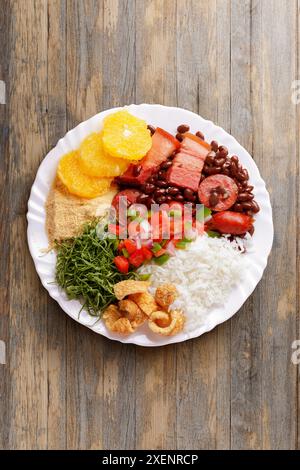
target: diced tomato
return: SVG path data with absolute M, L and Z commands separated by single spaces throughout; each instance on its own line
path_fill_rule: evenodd
M 142 249 L 142 252 L 145 260 L 151 260 L 153 256 L 153 254 L 151 250 L 144 246 L 140 249 Z
M 121 251 L 123 250 L 121 249 L 123 249 L 125 245 L 124 246 L 124 241 L 120 241 L 118 246 L 118 250 Z
M 123 256 L 117 256 L 114 258 L 114 262 L 119 272 L 124 273 L 122 274 L 127 274 L 129 269 L 129 264 L 128 259 Z
M 123 239 L 125 235 L 126 237 L 126 228 L 121 226 L 117 224 L 109 224 L 108 227 L 108 231 L 112 234 L 116 235 L 118 237 L 122 237 Z
M 137 249 L 136 251 L 129 256 L 129 263 L 136 268 L 138 268 L 143 263 L 145 259 L 144 257 L 143 250 L 141 249 Z
M 170 235 L 170 220 L 166 211 L 160 211 L 151 214 L 151 220 L 150 220 L 152 235 L 153 240 L 158 241 L 164 239 L 168 239 Z
M 126 249 L 129 254 L 130 255 L 135 252 L 137 248 L 135 243 L 133 243 L 135 242 L 129 239 L 125 239 L 127 240 L 124 240 L 124 245 Z

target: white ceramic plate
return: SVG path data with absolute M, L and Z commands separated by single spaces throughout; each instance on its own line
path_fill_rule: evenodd
M 254 250 L 247 254 L 249 265 L 247 272 L 243 280 L 232 290 L 231 294 L 224 305 L 211 308 L 207 313 L 206 319 L 202 326 L 189 333 L 183 332 L 172 337 L 162 337 L 151 333 L 146 325 L 139 329 L 134 334 L 124 337 L 110 333 L 105 327 L 102 321 L 95 322 L 95 318 L 90 316 L 84 311 L 77 317 L 81 306 L 78 301 L 68 300 L 64 292 L 53 283 L 54 279 L 56 256 L 54 251 L 44 255 L 41 251 L 49 245 L 45 229 L 45 204 L 49 190 L 55 177 L 57 165 L 62 155 L 79 147 L 82 140 L 90 133 L 101 129 L 103 118 L 108 114 L 121 108 L 115 108 L 99 113 L 68 132 L 46 156 L 39 167 L 31 192 L 28 204 L 28 240 L 30 251 L 34 261 L 37 272 L 43 285 L 66 313 L 75 320 L 99 334 L 124 343 L 132 343 L 143 346 L 159 346 L 183 341 L 199 336 L 232 317 L 240 308 L 255 288 L 262 276 L 272 244 L 273 234 L 272 212 L 268 193 L 254 161 L 245 149 L 230 135 L 221 128 L 189 111 L 179 108 L 156 105 L 141 104 L 127 106 L 128 111 L 137 116 L 144 119 L 150 124 L 161 127 L 174 134 L 179 124 L 186 123 L 191 126 L 191 132 L 202 131 L 205 135 L 207 141 L 215 140 L 228 148 L 230 153 L 238 155 L 242 164 L 248 169 L 251 183 L 254 187 L 255 197 L 262 210 L 256 215 L 255 232 L 253 239 Z

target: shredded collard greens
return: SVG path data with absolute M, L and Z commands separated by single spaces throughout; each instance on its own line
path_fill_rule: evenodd
M 65 240 L 56 244 L 57 255 L 56 274 L 56 281 L 60 287 L 64 289 L 70 299 L 77 299 L 81 301 L 83 305 L 90 315 L 100 317 L 103 311 L 108 305 L 116 300 L 113 287 L 116 283 L 125 279 L 135 278 L 137 276 L 132 271 L 125 275 L 121 274 L 117 269 L 113 261 L 117 250 L 117 240 L 106 237 L 102 238 L 98 237 L 97 224 L 97 220 L 86 225 L 83 232 L 80 236 Z

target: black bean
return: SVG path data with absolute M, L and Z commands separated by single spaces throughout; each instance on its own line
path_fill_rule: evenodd
M 251 209 L 253 213 L 256 213 L 260 211 L 260 208 L 256 201 L 252 200 L 254 201 L 251 201 L 252 207 L 252 209 Z
M 177 128 L 177 132 L 181 134 L 183 134 L 189 131 L 190 129 L 190 127 L 186 124 L 181 124 L 183 125 L 179 125 Z
M 180 142 L 182 142 L 183 138 L 182 134 L 178 133 L 176 135 L 176 139 Z
M 237 156 L 236 157 L 235 155 L 231 157 L 231 162 L 233 162 L 237 165 L 236 166 L 239 164 L 239 160 Z
M 142 166 L 140 165 L 134 165 L 133 170 L 133 176 L 138 176 L 140 173 L 142 169 Z
M 147 125 L 147 127 L 151 134 L 152 136 L 154 134 L 156 129 L 155 128 L 153 125 Z
M 157 174 L 152 175 L 150 178 L 148 178 L 147 182 L 151 184 L 155 184 L 157 180 Z
M 170 187 L 167 189 L 167 193 L 172 196 L 176 196 L 179 192 L 179 189 L 175 187 Z
M 215 152 L 212 151 L 208 153 L 205 160 L 205 164 L 210 165 L 211 165 L 215 162 L 214 161 L 216 155 Z
M 255 229 L 253 225 L 252 226 L 248 232 L 251 236 L 253 236 Z
M 233 160 L 230 165 L 230 171 L 233 176 L 237 176 L 238 172 L 238 170 L 235 162 Z
M 244 191 L 251 193 L 254 188 L 253 186 L 249 185 L 250 186 L 247 185 L 244 189 Z
M 151 194 L 152 194 L 155 189 L 155 185 L 150 183 L 146 183 L 143 189 L 144 193 L 148 195 Z
M 164 162 L 160 165 L 160 167 L 162 170 L 166 170 L 170 168 L 172 165 L 172 161 L 169 160 Z
M 161 196 L 157 198 L 156 197 L 156 201 L 158 204 L 162 204 L 166 202 L 166 197 L 163 195 Z
M 240 171 L 238 169 L 236 176 L 239 181 L 242 181 L 240 182 L 246 181 L 246 176 L 244 172 L 242 171 L 244 170 Z
M 155 190 L 154 195 L 153 193 L 154 198 L 161 197 L 159 196 L 165 195 L 165 189 L 161 188 L 159 188 Z
M 168 195 L 166 197 L 166 202 L 168 203 L 172 201 L 173 200 L 172 196 Z
M 243 208 L 243 210 L 250 211 L 252 211 L 253 208 L 252 201 L 245 201 L 247 202 L 242 202 L 241 204 Z
M 183 195 L 186 200 L 190 201 L 194 201 L 196 198 L 196 197 L 194 193 L 191 189 L 187 188 L 184 191 Z
M 243 202 L 249 201 L 253 199 L 255 197 L 251 194 L 246 192 L 243 192 L 239 193 L 238 197 L 238 201 Z
M 205 140 L 205 136 L 204 135 L 201 131 L 197 131 L 196 134 L 196 136 L 203 140 Z
M 226 159 L 223 157 L 218 156 L 218 155 L 217 153 L 216 159 L 215 157 L 214 164 L 217 166 L 221 166 L 223 167 L 224 163 L 225 165 Z
M 148 195 L 144 194 L 142 194 L 138 196 L 137 199 L 137 203 L 144 204 L 146 204 L 146 200 L 148 200 Z
M 226 157 L 228 155 L 228 151 L 227 147 L 223 146 L 222 144 L 220 147 L 219 145 L 218 151 L 219 155 L 223 157 Z
M 210 142 L 212 143 L 210 144 L 213 151 L 216 152 L 218 151 L 218 142 L 214 140 Z
M 227 176 L 230 176 L 230 172 L 227 168 L 223 169 L 222 167 L 222 173 Z
M 184 200 L 184 198 L 182 194 L 178 194 L 175 196 L 175 200 L 179 202 L 183 202 Z
M 211 192 L 209 199 L 209 205 L 210 207 L 214 207 L 218 204 L 219 200 L 219 197 L 217 193 L 215 192 Z
M 158 178 L 158 180 L 164 180 L 166 176 L 166 173 L 165 172 L 160 170 L 157 174 Z
M 235 203 L 233 207 L 232 208 L 233 211 L 242 212 L 243 210 L 243 205 L 239 203 Z
M 167 188 L 169 184 L 167 181 L 163 180 L 159 180 L 155 183 L 157 187 L 162 188 Z

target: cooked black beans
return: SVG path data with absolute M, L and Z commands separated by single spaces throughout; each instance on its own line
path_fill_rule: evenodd
M 152 136 L 154 134 L 156 129 L 155 128 L 153 125 L 147 125 L 147 127 L 151 134 Z
M 196 200 L 196 196 L 194 192 L 190 189 L 188 188 L 187 187 L 184 191 L 183 195 L 186 200 L 189 201 L 194 201 Z
M 167 181 L 163 180 L 157 180 L 155 184 L 160 188 L 167 188 L 169 184 L 168 183 Z
M 160 167 L 162 170 L 166 170 L 170 168 L 172 165 L 172 161 L 168 160 L 164 162 L 160 165 Z
M 203 140 L 205 140 L 205 136 L 204 135 L 201 131 L 197 131 L 196 134 L 196 136 Z
M 185 124 L 182 124 L 177 127 L 177 132 L 181 134 L 183 134 L 189 131 L 190 129 L 190 127 L 189 126 Z
M 175 200 L 179 202 L 184 202 L 184 198 L 182 194 L 177 194 L 179 195 L 175 196 Z
M 211 149 L 215 152 L 217 152 L 219 147 L 218 144 L 218 142 L 214 140 L 212 140 L 210 146 L 211 144 Z
M 168 195 L 173 196 L 175 196 L 179 194 L 179 189 L 175 187 L 169 187 L 167 190 Z
M 146 183 L 143 189 L 145 194 L 152 194 L 155 189 L 155 185 L 150 183 Z
M 182 134 L 181 133 L 177 133 L 176 135 L 176 139 L 180 142 L 182 142 L 183 138 Z
M 135 165 L 133 169 L 133 176 L 138 176 L 140 173 L 142 169 L 142 166 L 140 165 Z
M 219 200 L 219 196 L 217 192 L 213 191 L 212 191 L 209 198 L 209 203 L 210 207 L 214 207 L 218 204 Z
M 238 197 L 238 201 L 240 202 L 244 202 L 252 200 L 254 197 L 254 195 L 250 193 L 246 192 L 242 192 L 240 193 L 239 193 Z

